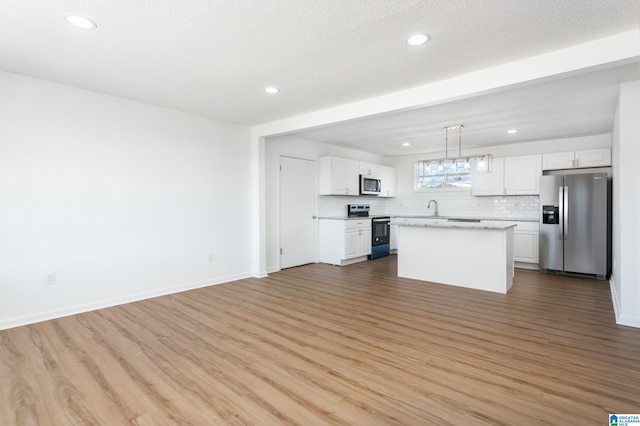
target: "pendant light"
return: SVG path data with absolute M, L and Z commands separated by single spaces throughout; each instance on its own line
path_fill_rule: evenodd
M 460 161 L 464 161 L 464 169 L 470 170 L 471 166 L 470 162 L 473 158 L 475 161 L 476 170 L 479 171 L 492 172 L 492 162 L 493 156 L 490 154 L 484 154 L 476 156 L 471 156 L 463 157 L 461 153 L 461 133 L 464 126 L 462 123 L 458 125 L 447 126 L 442 129 L 445 131 L 445 158 L 442 159 L 430 160 L 430 162 L 438 162 L 438 170 L 443 170 L 446 163 L 450 164 L 453 169 L 457 169 L 457 163 Z M 448 136 L 450 131 L 458 130 L 458 157 L 449 157 L 448 150 Z

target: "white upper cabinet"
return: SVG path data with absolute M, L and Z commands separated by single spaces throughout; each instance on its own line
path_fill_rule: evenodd
M 364 176 L 374 178 L 378 178 L 379 176 L 379 165 L 365 162 L 360 162 L 359 165 L 359 174 L 363 175 Z
M 492 172 L 482 171 L 475 171 L 475 167 L 473 167 L 471 178 L 472 188 L 471 193 L 475 196 L 523 195 L 534 195 L 539 194 L 539 179 L 542 174 L 541 159 L 541 155 L 529 155 L 525 156 L 520 156 L 497 158 L 492 159 Z
M 602 167 L 611 165 L 611 150 L 607 148 L 596 149 L 555 153 L 543 154 L 543 170 L 553 170 L 579 168 Z
M 321 157 L 319 161 L 319 195 L 349 195 L 354 196 L 359 195 L 360 174 L 361 175 L 381 180 L 381 192 L 379 196 L 384 197 L 396 197 L 396 169 L 391 167 L 345 159 L 337 157 Z
M 539 195 L 539 181 L 542 174 L 542 159 L 540 155 L 527 155 L 523 156 L 505 157 L 504 170 L 505 195 Z
M 575 153 L 575 167 L 580 168 L 598 167 L 611 165 L 611 151 L 608 147 L 603 149 L 597 149 L 577 151 Z
M 319 195 L 359 195 L 359 161 L 344 159 L 336 157 L 321 157 L 319 163 Z
M 396 168 L 387 166 L 378 166 L 378 176 L 381 181 L 381 192 L 378 197 L 395 197 L 396 193 L 397 181 Z
M 504 195 L 505 191 L 504 178 L 504 158 L 493 158 L 492 163 L 492 168 L 491 172 L 485 171 L 475 171 L 476 167 L 472 164 L 471 182 L 472 186 L 471 193 L 475 196 L 487 196 Z
M 569 169 L 573 168 L 574 160 L 574 152 L 559 152 L 555 153 L 543 154 L 543 170 Z

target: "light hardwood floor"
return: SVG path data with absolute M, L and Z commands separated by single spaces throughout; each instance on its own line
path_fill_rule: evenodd
M 608 283 L 517 270 L 513 289 L 505 295 L 396 278 L 396 256 L 341 268 L 318 264 L 284 270 L 264 279 L 249 279 L 26 326 L 0 332 L 0 425 L 55 425 L 100 424 L 104 425 L 241 424 L 464 425 L 608 424 L 608 413 L 640 413 L 640 330 L 615 325 Z

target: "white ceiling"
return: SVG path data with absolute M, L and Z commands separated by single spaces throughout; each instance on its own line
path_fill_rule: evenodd
M 640 79 L 640 66 L 637 62 L 543 82 L 423 108 L 368 117 L 295 133 L 296 137 L 348 147 L 385 156 L 440 152 L 445 152 L 445 126 L 464 125 L 461 134 L 457 130 L 449 133 L 448 153 L 458 153 L 460 135 L 462 150 L 514 143 L 603 134 L 612 131 L 619 90 L 619 83 Z M 518 134 L 507 134 L 509 129 L 516 129 Z M 409 148 L 402 145 L 406 142 L 410 143 Z
M 91 2 L 76 0 L 0 0 L 0 70 L 11 72 L 228 121 L 251 126 L 417 86 L 639 28 L 639 0 L 234 0 L 116 0 Z M 336 142 L 358 144 L 370 152 L 396 153 L 395 146 L 385 147 L 385 141 L 411 140 L 418 146 L 432 132 L 454 121 L 465 121 L 465 134 L 486 127 L 486 123 L 523 126 L 519 137 L 528 138 L 527 129 L 538 128 L 544 117 L 558 122 L 556 134 L 573 134 L 572 123 L 577 117 L 566 112 L 574 110 L 594 123 L 582 133 L 600 132 L 610 123 L 613 91 L 597 77 L 584 76 L 573 82 L 546 86 L 542 93 L 526 88 L 434 108 L 428 112 L 414 110 L 405 117 L 385 117 L 380 121 L 366 121 L 366 130 L 351 123 L 335 129 L 321 129 L 306 135 Z M 67 14 L 81 14 L 97 22 L 97 31 L 74 29 L 62 18 Z M 422 31 L 431 34 L 432 41 L 416 48 L 406 45 L 407 35 Z M 273 84 L 282 90 L 278 95 L 267 95 L 262 89 Z M 487 130 L 478 143 L 489 143 L 496 138 Z M 565 95 L 560 104 L 549 99 L 558 90 Z M 574 86 L 582 91 L 574 98 L 569 88 Z M 430 129 L 420 127 L 426 114 Z M 603 82 L 617 79 L 605 73 Z M 536 113 L 539 117 L 526 123 Z

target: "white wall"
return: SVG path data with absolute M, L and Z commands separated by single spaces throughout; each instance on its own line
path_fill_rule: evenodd
M 95 308 L 248 276 L 251 272 L 250 184 L 251 174 L 250 129 L 188 114 L 16 75 L 0 72 L 0 272 L 0 329 Z M 55 271 L 57 283 L 45 286 L 45 274 Z M 213 254 L 213 263 L 208 262 L 208 254 Z
M 266 204 L 266 263 L 268 272 L 273 272 L 279 270 L 279 171 L 280 157 L 285 156 L 315 160 L 323 156 L 333 156 L 378 164 L 382 164 L 382 157 L 372 154 L 352 149 L 317 142 L 291 136 L 269 137 L 265 144 L 266 182 L 265 194 Z M 370 203 L 372 211 L 384 211 L 384 201 L 373 197 L 318 196 L 318 215 L 323 216 L 346 215 L 346 205 L 350 203 Z M 317 187 L 309 189 L 317 192 Z
M 612 295 L 618 324 L 640 327 L 640 176 L 640 169 L 637 164 L 640 157 L 640 81 L 621 84 L 619 101 L 613 138 L 613 266 L 611 281 Z
M 438 203 L 439 213 L 444 216 L 500 218 L 517 219 L 539 219 L 539 196 L 512 196 L 478 197 L 472 196 L 470 190 L 453 189 L 449 190 L 441 190 L 437 189 L 417 192 L 413 190 L 414 186 L 414 163 L 419 160 L 432 159 L 444 157 L 444 152 L 436 153 L 389 157 L 384 160 L 386 164 L 397 168 L 398 197 L 387 201 L 386 212 L 391 214 L 424 215 L 430 215 L 434 213 L 433 209 L 427 209 L 428 200 L 435 199 Z M 608 147 L 611 147 L 611 134 L 539 141 L 469 150 L 463 150 L 462 156 L 490 153 L 496 157 L 536 154 Z

